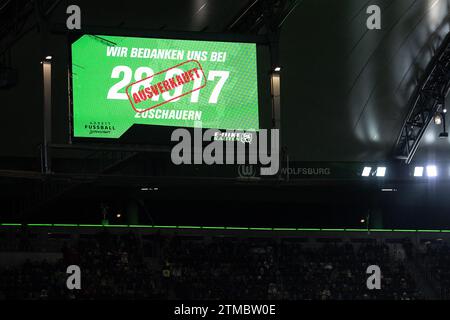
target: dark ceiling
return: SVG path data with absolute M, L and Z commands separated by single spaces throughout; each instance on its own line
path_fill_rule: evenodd
M 449 30 L 448 15 L 450 2 L 446 0 L 383 0 L 375 1 L 347 0 L 343 1 L 305 0 L 293 13 L 286 22 L 281 31 L 280 54 L 283 67 L 282 84 L 282 125 L 284 141 L 292 158 L 313 161 L 328 160 L 351 161 L 381 161 L 389 158 L 409 108 L 409 100 L 429 61 Z M 371 4 L 380 5 L 382 22 L 381 30 L 367 30 L 366 25 L 366 7 Z

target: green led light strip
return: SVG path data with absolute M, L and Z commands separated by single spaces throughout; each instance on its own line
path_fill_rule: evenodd
M 94 228 L 101 227 L 105 227 L 105 225 L 101 225 L 89 224 L 80 224 L 77 226 L 82 227 L 96 227 Z M 53 226 L 57 226 L 59 225 L 55 225 Z
M 204 227 L 198 226 L 179 226 L 176 228 L 183 229 L 201 229 Z
M 227 228 L 225 227 L 221 227 L 207 226 L 208 227 L 203 227 L 203 229 L 216 230 L 224 230 Z
M 63 227 L 70 228 L 74 227 L 99 228 L 139 228 L 183 230 L 190 229 L 195 230 L 199 229 L 204 230 L 235 230 L 258 231 L 272 231 L 299 232 L 297 231 L 304 232 L 385 232 L 408 233 L 450 233 L 450 230 L 440 230 L 420 229 L 416 230 L 412 229 L 371 229 L 323 228 L 282 228 L 276 227 L 272 228 L 264 227 L 235 227 L 231 226 L 227 227 L 213 226 L 175 226 L 153 225 L 112 225 L 90 224 L 40 224 L 35 223 L 31 224 L 24 224 L 24 226 L 31 227 Z M 22 227 L 22 224 L 18 223 L 0 223 L 0 227 Z

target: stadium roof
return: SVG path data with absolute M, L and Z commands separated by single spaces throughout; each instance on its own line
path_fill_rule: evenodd
M 283 138 L 291 157 L 302 160 L 375 161 L 389 159 L 403 123 L 409 110 L 409 101 L 418 83 L 433 55 L 449 31 L 448 18 L 449 0 L 404 0 L 400 1 L 388 0 L 378 2 L 381 9 L 382 25 L 380 30 L 368 30 L 366 26 L 366 9 L 373 1 L 350 0 L 342 1 L 322 1 L 306 0 L 301 3 L 284 24 L 281 31 L 282 99 L 282 126 L 285 130 Z
M 356 0 L 334 1 L 302 0 L 283 22 L 280 41 L 280 63 L 282 67 L 282 121 L 283 139 L 291 158 L 303 161 L 375 161 L 389 159 L 409 107 L 409 101 L 418 81 L 436 49 L 448 31 L 448 0 L 404 1 L 385 0 L 380 2 L 382 17 L 382 30 L 368 30 L 366 26 L 366 8 L 372 2 Z M 223 1 L 205 0 L 185 1 L 180 0 L 169 2 L 154 2 L 134 1 L 135 5 L 124 10 L 122 1 L 109 1 L 108 6 L 92 1 L 75 1 L 82 9 L 82 19 L 84 25 L 162 31 L 225 32 L 251 8 L 264 1 L 245 1 L 237 0 Z M 39 59 L 40 51 L 31 49 L 39 46 L 36 28 L 30 28 L 11 49 L 13 66 L 19 66 L 19 85 L 13 89 L 1 92 L 4 108 L 2 128 L 0 141 L 3 146 L 1 153 L 5 155 L 36 156 L 36 147 L 42 140 L 37 132 L 41 132 L 41 94 L 37 91 L 27 93 L 28 100 L 17 100 L 18 96 L 31 85 L 40 87 Z M 54 134 L 63 143 L 67 142 L 68 134 L 64 83 L 54 89 L 64 93 L 53 102 L 56 104 Z M 42 1 L 48 12 L 49 21 L 54 24 L 65 24 L 65 3 L 58 1 Z M 66 54 L 65 40 L 55 35 L 50 39 L 58 62 L 58 55 Z M 3 1 L 4 12 L 13 5 L 26 7 L 25 3 Z M 27 25 L 33 25 L 34 18 L 29 16 Z M 64 71 L 62 65 L 57 72 Z
M 280 64 L 282 68 L 282 144 L 286 146 L 291 159 L 302 161 L 381 161 L 391 159 L 391 152 L 409 109 L 410 99 L 424 71 L 449 29 L 447 19 L 450 0 L 402 1 L 386 0 L 379 2 L 382 12 L 382 30 L 368 30 L 366 26 L 366 8 L 372 2 L 356 0 L 335 1 L 302 0 L 288 15 L 280 29 Z M 75 1 L 82 9 L 83 24 L 119 30 L 123 28 L 161 31 L 181 31 L 211 33 L 226 32 L 250 10 L 264 1 L 243 1 L 239 0 L 221 1 L 207 0 L 185 1 L 179 0 L 170 2 L 155 2 L 135 1 L 133 7 L 123 11 L 123 2 L 108 1 L 108 6 L 92 1 Z M 39 90 L 28 90 L 41 86 L 40 54 L 35 17 L 30 16 L 18 31 L 19 39 L 11 48 L 12 66 L 19 68 L 19 83 L 15 88 L 0 91 L 3 108 L 0 136 L 1 154 L 5 156 L 21 156 L 37 158 L 38 154 L 37 146 L 42 142 L 42 95 Z M 69 137 L 67 105 L 67 91 L 65 83 L 67 45 L 65 36 L 55 35 L 48 40 L 55 57 L 55 73 L 61 74 L 54 83 L 54 143 L 67 143 Z M 431 126 L 424 137 L 417 157 L 430 158 L 428 150 L 436 152 L 436 157 L 446 157 L 448 141 L 438 139 Z M 60 1 L 42 1 L 51 24 L 65 25 L 65 3 Z M 14 5 L 29 8 L 28 1 L 17 2 L 3 1 L 0 6 L 4 15 Z M 24 94 L 28 99 L 17 99 Z M 269 1 L 267 3 L 278 3 L 283 1 Z M 247 32 L 241 27 L 238 32 Z M 254 33 L 256 29 L 247 30 Z

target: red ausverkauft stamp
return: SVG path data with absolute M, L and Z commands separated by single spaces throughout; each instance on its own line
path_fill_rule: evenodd
M 189 60 L 154 74 L 153 75 L 130 84 L 126 88 L 126 92 L 129 100 L 135 112 L 141 113 L 146 111 L 163 105 L 199 90 L 206 86 L 206 79 L 201 64 L 196 60 Z M 167 74 L 170 70 L 174 70 L 176 68 L 179 70 L 171 77 L 167 78 L 167 76 L 153 84 L 149 84 L 145 86 L 137 92 L 130 92 L 130 88 L 148 81 L 151 79 L 153 83 L 155 79 L 156 79 Z M 192 86 L 192 90 L 185 92 L 186 85 L 193 83 L 193 85 L 198 78 L 201 81 L 200 86 L 196 87 Z M 174 90 L 173 96 L 166 100 L 161 97 L 163 93 L 172 91 Z M 182 92 L 176 94 L 177 89 Z M 155 102 L 154 97 L 159 97 Z M 163 102 L 159 102 L 162 98 Z

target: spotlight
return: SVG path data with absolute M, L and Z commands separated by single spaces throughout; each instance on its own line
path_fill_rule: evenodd
M 424 168 L 425 167 L 415 167 L 414 172 L 414 177 L 421 177 L 423 176 Z
M 441 125 L 442 123 L 442 117 L 440 113 L 437 113 L 434 117 L 434 123 L 437 125 Z
M 274 70 L 276 72 L 280 72 L 281 71 L 281 67 L 275 67 Z
M 437 177 L 438 173 L 437 172 L 437 167 L 434 165 L 430 165 L 426 167 L 427 175 L 429 177 Z
M 361 219 L 360 221 L 361 223 L 365 223 L 365 219 Z
M 379 177 L 384 177 L 386 173 L 386 167 L 378 167 L 376 172 L 376 176 Z
M 118 218 L 122 217 L 121 216 L 121 214 L 119 213 L 115 216 Z
M 367 177 L 370 176 L 370 173 L 372 169 L 371 167 L 364 167 L 362 174 L 363 177 Z
M 447 113 L 447 109 L 445 107 L 443 110 L 443 113 Z

